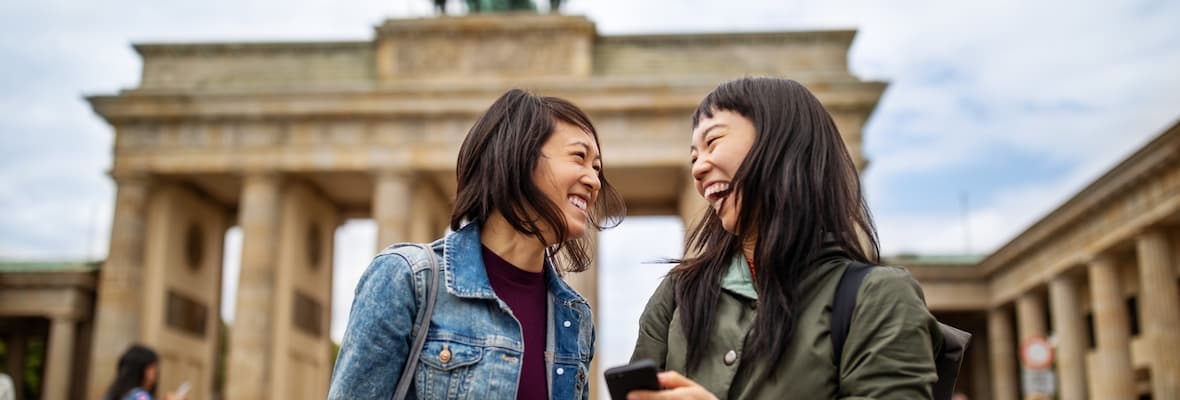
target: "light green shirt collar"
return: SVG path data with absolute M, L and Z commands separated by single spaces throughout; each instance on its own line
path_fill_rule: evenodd
M 725 275 L 721 283 L 722 288 L 752 300 L 757 300 L 758 296 L 752 278 L 749 265 L 744 256 L 740 254 L 735 254 Z

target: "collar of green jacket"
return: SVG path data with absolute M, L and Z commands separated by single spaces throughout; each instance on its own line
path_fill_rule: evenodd
M 748 300 L 758 301 L 758 296 L 748 262 L 742 253 L 735 253 L 732 258 L 729 266 L 721 282 L 721 288 Z M 839 247 L 830 235 L 825 235 L 824 246 L 812 264 L 818 267 L 806 273 L 802 282 L 806 285 L 812 283 L 814 277 L 831 259 L 848 257 L 846 253 Z
M 723 278 L 721 284 L 722 288 L 750 300 L 757 300 L 758 298 L 754 285 L 748 262 L 742 254 L 738 253 L 733 256 L 726 274 Z

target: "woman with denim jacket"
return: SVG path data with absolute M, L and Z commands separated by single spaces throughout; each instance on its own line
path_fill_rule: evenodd
M 686 258 L 664 279 L 642 314 L 634 359 L 653 359 L 665 372 L 659 376 L 663 391 L 631 392 L 627 399 L 930 399 L 937 378 L 933 348 L 942 339 L 935 320 L 926 308 L 920 287 L 906 271 L 892 267 L 871 267 L 861 286 L 841 355 L 837 356 L 831 343 L 831 313 L 836 287 L 844 270 L 853 262 L 872 265 L 878 262 L 877 236 L 860 188 L 857 171 L 832 118 L 813 94 L 796 81 L 771 78 L 744 78 L 721 84 L 701 102 L 693 115 L 690 157 L 696 190 L 710 206 L 691 234 Z
M 458 153 L 457 190 L 450 226 L 453 231 L 430 245 L 431 253 L 406 244 L 393 244 L 377 255 L 359 281 L 328 395 L 332 399 L 390 399 L 405 368 L 414 368 L 410 399 L 586 399 L 592 377 L 587 375 L 594 352 L 594 325 L 588 302 L 560 279 L 563 273 L 584 271 L 590 263 L 585 234 L 617 222 L 625 210 L 621 198 L 604 178 L 596 130 L 584 112 L 566 100 L 536 95 L 515 89 L 498 98 L 469 131 Z M 430 283 L 431 256 L 442 270 L 435 307 L 417 365 L 405 365 L 415 336 L 415 319 Z

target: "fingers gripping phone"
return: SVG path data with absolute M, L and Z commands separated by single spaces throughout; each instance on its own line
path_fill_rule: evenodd
M 604 372 L 611 399 L 618 400 L 626 399 L 628 392 L 635 390 L 650 390 L 657 391 L 661 389 L 657 375 L 658 369 L 653 361 L 645 359 L 627 365 L 610 368 Z

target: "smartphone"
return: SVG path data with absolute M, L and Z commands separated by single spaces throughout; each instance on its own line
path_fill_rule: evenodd
M 178 388 L 175 393 L 176 398 L 177 397 L 182 397 L 186 395 L 189 390 L 190 390 L 191 386 L 189 382 L 183 382 Z
M 628 392 L 635 390 L 661 390 L 657 375 L 658 371 L 655 362 L 645 359 L 627 365 L 610 368 L 604 372 L 605 378 L 611 398 L 615 400 L 621 400 L 626 399 Z

